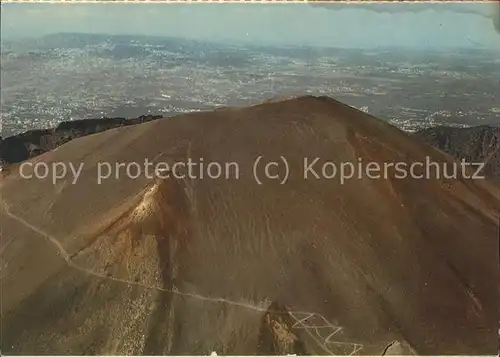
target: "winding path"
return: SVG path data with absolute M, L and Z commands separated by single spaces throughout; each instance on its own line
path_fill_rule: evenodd
M 249 309 L 260 312 L 268 312 L 281 313 L 281 311 L 272 311 L 264 307 L 238 301 L 229 300 L 221 297 L 210 297 L 188 292 L 181 292 L 176 289 L 167 289 L 102 274 L 78 265 L 71 260 L 71 256 L 57 238 L 50 234 L 26 221 L 26 220 L 11 212 L 8 204 L 0 198 L 0 203 L 5 214 L 12 219 L 31 229 L 33 231 L 42 236 L 54 246 L 59 254 L 66 262 L 68 266 L 79 271 L 99 278 L 159 291 L 166 292 L 209 302 L 218 303 L 223 303 Z M 335 335 L 341 331 L 342 327 L 331 324 L 323 315 L 314 312 L 300 311 L 289 311 L 289 314 L 295 321 L 291 328 L 301 329 L 307 332 L 309 336 L 321 346 L 324 351 L 330 355 L 336 354 L 330 350 L 331 346 L 342 346 L 351 347 L 351 351 L 349 355 L 354 355 L 363 349 L 364 345 L 359 343 L 336 341 L 332 339 Z M 326 329 L 326 337 L 320 333 L 320 329 Z M 319 319 L 319 324 L 313 321 Z

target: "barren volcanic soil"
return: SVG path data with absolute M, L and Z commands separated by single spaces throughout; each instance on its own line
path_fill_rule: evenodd
M 8 354 L 210 354 L 213 350 L 220 354 L 383 354 L 397 346 L 403 354 L 496 354 L 499 289 L 497 220 L 500 204 L 498 187 L 485 180 L 394 178 L 394 168 L 389 169 L 389 179 L 375 179 L 364 176 L 340 182 L 338 178 L 304 178 L 304 158 L 320 158 L 315 170 L 321 173 L 321 162 L 354 163 L 425 162 L 426 157 L 451 166 L 453 158 L 379 120 L 326 97 L 304 97 L 243 108 L 191 114 L 111 130 L 73 140 L 54 150 L 33 158 L 32 162 L 85 164 L 77 182 L 21 178 L 14 166 L 1 179 L 1 204 L 2 352 Z M 188 160 L 238 164 L 239 177 L 191 179 L 111 178 L 97 184 L 97 163 L 143 163 L 146 158 L 153 162 L 184 162 Z M 259 186 L 253 175 L 254 160 L 262 155 L 265 161 L 286 159 L 290 171 L 286 182 L 263 178 L 263 166 L 257 169 L 263 183 Z M 284 174 L 283 166 L 270 171 Z

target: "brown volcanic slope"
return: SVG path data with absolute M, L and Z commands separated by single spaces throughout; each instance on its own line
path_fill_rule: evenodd
M 208 354 L 214 351 L 220 354 L 352 354 L 412 353 L 427 354 L 493 354 L 497 352 L 498 273 L 497 216 L 500 209 L 500 192 L 488 182 L 467 180 L 351 179 L 341 185 L 338 179 L 303 180 L 303 157 L 335 161 L 424 162 L 426 156 L 444 163 L 453 159 L 379 120 L 328 98 L 305 97 L 244 108 L 192 114 L 111 130 L 72 141 L 31 161 L 85 163 L 78 184 L 22 179 L 13 172 L 1 182 L 2 206 L 2 352 L 11 354 Z M 187 161 L 187 157 L 197 160 L 239 163 L 240 178 L 183 180 L 110 179 L 96 185 L 97 162 Z M 258 186 L 252 174 L 252 163 L 261 154 L 268 160 L 285 157 L 291 170 L 285 185 L 268 179 Z

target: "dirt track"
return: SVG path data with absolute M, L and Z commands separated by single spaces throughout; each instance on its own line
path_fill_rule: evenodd
M 58 239 L 27 222 L 22 218 L 10 212 L 8 206 L 4 201 L 0 199 L 4 214 L 13 219 L 19 222 L 43 237 L 54 246 L 58 253 L 66 262 L 69 268 L 75 269 L 83 273 L 91 275 L 102 279 L 106 279 L 130 285 L 134 285 L 163 292 L 170 293 L 214 303 L 222 303 L 240 307 L 260 312 L 270 312 L 279 313 L 282 311 L 274 311 L 265 306 L 265 302 L 261 302 L 260 306 L 226 299 L 221 297 L 211 297 L 152 286 L 110 276 L 104 275 L 73 263 L 68 253 Z M 353 355 L 362 350 L 364 345 L 360 343 L 339 341 L 334 341 L 334 336 L 343 329 L 332 324 L 322 315 L 314 312 L 300 311 L 290 311 L 290 315 L 295 321 L 293 328 L 305 330 L 329 355 L 335 354 L 328 348 L 328 345 L 344 345 L 352 348 L 352 352 L 348 355 Z M 326 339 L 318 329 L 327 329 Z M 319 321 L 319 324 L 310 324 L 314 320 Z

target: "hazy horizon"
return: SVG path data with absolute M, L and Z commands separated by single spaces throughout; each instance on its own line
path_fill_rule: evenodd
M 482 48 L 500 51 L 500 34 L 495 31 L 493 9 L 490 4 L 368 4 L 364 5 L 254 4 L 175 4 L 171 5 L 151 4 L 11 4 L 1 4 L 2 40 L 11 40 L 26 37 L 36 37 L 56 33 L 67 32 L 167 36 L 218 42 L 224 41 L 233 43 L 273 45 L 305 45 L 353 48 L 396 47 L 409 47 L 426 49 L 447 48 Z

